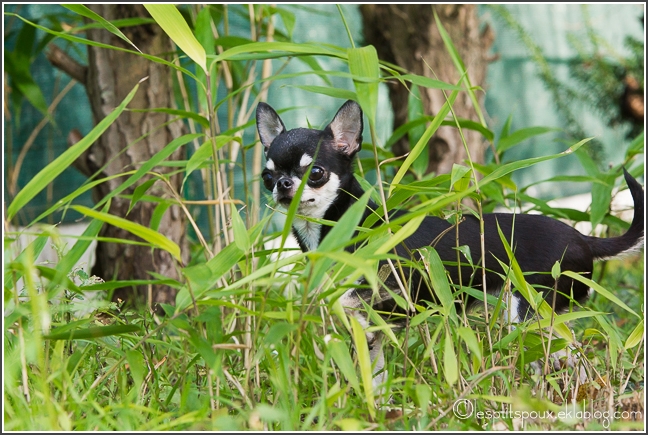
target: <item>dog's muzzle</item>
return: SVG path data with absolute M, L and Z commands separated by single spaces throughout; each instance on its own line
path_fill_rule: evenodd
M 277 181 L 276 186 L 276 201 L 281 204 L 285 206 L 289 206 L 294 194 L 293 190 L 294 186 L 294 183 L 292 179 L 287 177 L 282 177 Z

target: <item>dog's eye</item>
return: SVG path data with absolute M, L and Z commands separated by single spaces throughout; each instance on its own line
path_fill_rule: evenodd
M 271 191 L 274 189 L 275 181 L 274 183 L 274 178 L 271 172 L 266 170 L 267 171 L 263 171 L 262 176 L 262 178 L 265 188 Z
M 309 180 L 315 182 L 321 181 L 325 174 L 325 171 L 321 168 L 316 166 L 314 167 L 313 167 L 310 173 Z

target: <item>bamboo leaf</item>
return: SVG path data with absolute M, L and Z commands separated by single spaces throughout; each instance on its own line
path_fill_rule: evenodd
M 505 175 L 514 171 L 531 166 L 537 163 L 572 154 L 578 150 L 583 145 L 594 138 L 587 138 L 580 141 L 561 153 L 545 156 L 536 157 L 501 165 L 482 179 L 479 183 L 481 185 L 485 184 Z
M 409 323 L 410 327 L 414 328 L 415 327 L 427 320 L 429 317 L 438 312 L 437 310 L 428 309 L 416 315 L 410 319 Z
M 151 112 L 156 113 L 164 113 L 170 115 L 188 119 L 195 121 L 199 124 L 206 130 L 209 128 L 209 121 L 203 116 L 197 113 L 183 110 L 179 109 L 165 108 L 154 108 L 150 109 L 129 109 L 130 112 L 140 112 L 147 113 Z
M 530 323 L 526 328 L 528 331 L 535 330 L 541 328 L 547 328 L 553 324 L 554 326 L 566 323 L 575 320 L 583 318 L 594 317 L 598 315 L 605 315 L 605 313 L 592 311 L 574 311 L 558 315 L 554 315 L 553 320 L 550 318 L 544 318 L 537 322 Z
M 68 195 L 58 201 L 58 202 L 42 213 L 32 221 L 32 224 L 42 221 L 47 216 L 59 209 L 62 205 L 70 203 L 71 201 L 100 184 L 116 178 L 118 178 L 135 173 L 135 170 L 124 173 L 120 173 L 116 174 L 90 182 L 87 182 Z
M 592 185 L 591 192 L 592 201 L 590 209 L 590 221 L 593 227 L 595 227 L 602 222 L 605 216 L 609 212 L 612 198 L 612 193 L 614 182 L 614 175 L 608 174 L 601 174 L 601 178 L 604 182 L 603 184 L 599 183 L 595 183 Z
M 458 94 L 458 91 L 454 91 L 441 108 L 428 127 L 425 132 L 411 151 L 398 171 L 391 183 L 389 193 L 390 197 L 395 187 L 402 179 L 409 169 L 412 164 L 427 145 L 430 139 L 441 125 L 443 120 L 448 114 Z
M 101 212 L 96 211 L 86 207 L 77 205 L 71 207 L 80 213 L 92 218 L 100 220 L 114 226 L 125 230 L 143 239 L 155 247 L 168 252 L 180 263 L 182 263 L 180 247 L 177 244 L 158 232 L 152 230 L 140 224 L 130 221 L 126 219 Z
M 442 81 L 419 75 L 411 74 L 399 75 L 399 79 L 407 80 L 416 85 L 428 88 L 446 90 L 458 91 L 462 91 L 464 89 L 458 85 L 453 85 Z
M 609 291 L 596 282 L 581 275 L 575 272 L 571 271 L 565 271 L 561 274 L 569 277 L 581 282 L 585 284 L 604 297 L 617 305 L 635 316 L 641 318 L 638 314 L 617 297 Z
M 424 261 L 429 271 L 429 276 L 432 286 L 433 291 L 438 298 L 444 310 L 444 315 L 456 318 L 456 310 L 454 306 L 454 299 L 448 280 L 445 268 L 437 251 L 431 247 L 424 247 L 419 250 Z
M 375 251 L 377 255 L 384 254 L 388 252 L 397 245 L 404 241 L 408 237 L 414 233 L 418 228 L 424 219 L 426 217 L 422 215 L 413 217 L 409 220 L 391 237 L 382 245 Z
M 225 292 L 232 291 L 255 281 L 274 272 L 278 269 L 284 266 L 295 263 L 302 260 L 306 257 L 306 253 L 301 252 L 267 265 L 244 277 L 233 282 L 218 292 Z
M 120 38 L 132 46 L 141 53 L 141 50 L 127 37 L 112 23 L 99 15 L 85 6 L 81 4 L 62 4 L 62 6 L 76 13 L 92 20 L 96 21 L 100 24 L 107 30 Z
M 208 73 L 207 64 L 207 59 L 205 50 L 198 40 L 197 40 L 184 18 L 174 4 L 145 4 L 144 6 L 147 10 L 173 42 L 189 56 L 196 64 L 202 68 L 205 73 Z
M 59 37 L 68 41 L 106 49 L 120 51 L 134 54 L 145 58 L 154 62 L 162 64 L 179 71 L 198 81 L 197 77 L 190 71 L 162 58 L 120 47 L 102 43 L 83 38 L 63 32 L 59 32 L 37 24 L 30 21 L 14 13 L 5 12 L 5 16 L 13 16 L 32 26 L 49 34 Z
M 591 183 L 606 184 L 606 182 L 596 177 L 588 176 L 581 176 L 577 175 L 573 176 L 569 175 L 560 175 L 552 177 L 546 179 L 531 183 L 526 185 L 525 189 L 538 184 L 550 182 L 576 182 Z
M 164 280 L 117 280 L 87 285 L 79 287 L 81 291 L 93 291 L 110 290 L 118 288 L 134 286 L 162 285 L 166 285 L 178 288 L 179 284 L 177 281 L 170 279 Z
M 148 373 L 149 367 L 146 362 L 141 352 L 137 350 L 127 350 L 125 353 L 126 359 L 128 363 L 130 372 L 134 382 L 134 389 L 139 390 L 145 378 Z
M 128 210 L 127 209 L 126 216 L 130 213 L 135 205 L 150 188 L 154 184 L 158 181 L 155 177 L 146 181 L 140 185 L 136 187 L 131 198 Z
M 496 146 L 497 151 L 501 153 L 524 141 L 536 136 L 550 132 L 559 131 L 562 129 L 556 128 L 536 126 L 537 127 L 529 127 L 518 130 L 507 136 L 500 139 Z
M 183 180 L 183 185 L 193 171 L 199 168 L 201 164 L 211 157 L 213 157 L 213 149 L 211 141 L 208 140 L 200 146 L 193 154 L 188 161 L 186 165 L 185 176 Z M 232 136 L 226 136 L 222 135 L 214 138 L 215 142 L 215 146 L 217 150 L 219 149 L 229 142 L 235 140 L 241 142 L 240 138 Z
M 233 47 L 214 57 L 214 61 L 262 59 L 281 57 L 289 55 L 316 55 L 331 56 L 346 59 L 348 54 L 344 50 L 322 44 L 304 44 L 281 42 L 254 42 L 249 44 L 245 44 Z
M 336 337 L 331 337 L 327 343 L 327 348 L 337 366 L 348 381 L 358 394 L 362 394 L 362 392 L 351 357 L 349 354 L 347 345 L 338 338 Z
M 27 184 L 16 196 L 7 209 L 7 220 L 11 220 L 26 204 L 45 188 L 52 181 L 66 169 L 87 149 L 93 144 L 124 110 L 137 91 L 139 86 L 138 83 L 120 104 L 107 116 L 96 125 L 87 135 L 74 145 L 69 148 L 32 178 Z
M 463 191 L 468 187 L 470 179 L 470 168 L 457 164 L 453 164 L 451 175 L 451 179 L 450 186 L 456 191 Z
M 316 57 L 312 56 L 301 56 L 297 58 L 297 59 L 308 66 L 312 71 L 307 71 L 307 73 L 313 73 L 319 75 L 322 80 L 329 86 L 332 88 L 334 87 L 333 82 L 328 78 L 327 73 L 323 69 L 319 63 Z
M 300 204 L 301 198 L 311 172 L 313 165 L 311 162 L 311 164 L 303 175 L 299 185 L 288 209 L 284 226 L 282 233 L 281 247 L 282 249 L 287 239 L 291 232 L 292 224 L 294 219 L 297 214 L 297 210 Z M 315 161 L 316 156 L 315 154 L 314 159 Z
M 371 321 L 375 326 L 371 326 L 371 331 L 380 331 L 386 335 L 391 341 L 395 346 L 399 346 L 398 340 L 393 330 L 383 317 L 379 314 L 368 304 L 364 300 L 360 298 L 360 302 L 362 302 L 363 306 L 368 314 Z M 425 319 L 419 319 L 419 323 Z
M 354 100 L 357 98 L 357 94 L 355 92 L 343 89 L 336 88 L 323 86 L 309 85 L 289 85 L 292 87 L 304 90 L 310 92 L 314 93 L 342 99 L 347 100 Z
M 199 133 L 197 133 L 180 136 L 172 141 L 141 165 L 137 171 L 115 189 L 101 199 L 97 204 L 97 207 L 105 203 L 131 186 L 158 165 L 170 156 L 180 147 L 195 139 L 204 136 Z
M 318 283 L 325 275 L 329 273 L 331 266 L 335 261 L 355 265 L 355 271 L 371 272 L 371 266 L 366 262 L 359 260 L 357 256 L 353 256 L 342 250 L 348 243 L 358 224 L 364 213 L 371 192 L 368 191 L 350 207 L 333 227 L 318 246 L 317 252 L 323 254 L 314 262 L 311 280 L 314 283 Z
M 482 358 L 482 347 L 477 338 L 476 334 L 472 329 L 465 327 L 461 327 L 456 330 L 458 334 L 466 344 L 469 350 L 475 355 L 476 359 L 481 360 Z
M 55 329 L 49 334 L 43 336 L 44 339 L 55 340 L 71 340 L 84 339 L 89 340 L 97 338 L 141 331 L 140 327 L 136 325 L 108 325 L 110 326 L 95 327 L 91 327 L 84 329 L 79 329 L 70 331 L 60 332 Z
M 204 49 L 206 54 L 212 55 L 216 53 L 216 40 L 211 26 L 214 24 L 211 16 L 209 6 L 201 8 L 196 17 L 194 27 L 196 38 L 200 43 Z
M 635 328 L 627 339 L 624 348 L 627 350 L 631 349 L 637 346 L 643 339 L 645 335 L 644 326 L 644 321 L 643 318 Z
M 596 320 L 607 335 L 606 340 L 609 349 L 610 355 L 610 363 L 613 369 L 616 370 L 617 362 L 618 357 L 620 353 L 620 349 L 624 346 L 618 333 L 617 328 L 609 323 L 607 319 L 608 316 L 596 316 L 594 319 Z
M 4 57 L 4 63 L 5 71 L 11 80 L 11 83 L 19 93 L 23 95 L 31 105 L 35 108 L 44 116 L 50 119 L 53 119 L 48 111 L 48 105 L 40 88 L 33 78 L 29 68 L 29 63 L 22 63 L 20 57 L 14 52 L 5 52 Z
M 234 241 L 238 247 L 242 252 L 247 252 L 250 248 L 251 244 L 249 235 L 242 218 L 241 218 L 240 213 L 236 208 L 234 204 L 231 204 L 231 215 L 232 227 L 234 235 Z
M 417 127 L 425 124 L 434 120 L 434 116 L 422 116 L 397 127 L 385 143 L 384 147 L 388 149 L 409 131 Z M 476 131 L 480 133 L 489 141 L 494 141 L 494 133 L 480 124 L 474 121 L 461 118 L 456 119 L 458 120 L 444 120 L 440 125 L 447 126 L 456 127 L 458 123 L 461 128 Z
M 633 157 L 638 154 L 644 154 L 644 146 L 645 136 L 643 130 L 630 144 L 626 150 L 625 161 L 629 161 Z
M 369 79 L 369 82 L 354 80 L 358 102 L 363 111 L 367 117 L 371 125 L 375 126 L 376 114 L 378 103 L 378 82 L 373 80 L 380 78 L 380 71 L 378 57 L 375 47 L 370 45 L 362 48 L 352 48 L 348 49 L 348 60 L 350 72 L 355 76 Z
M 458 371 L 459 365 L 457 361 L 456 355 L 452 339 L 452 335 L 446 326 L 446 331 L 444 343 L 443 366 L 444 370 L 445 378 L 449 385 L 454 385 L 457 381 L 459 376 Z

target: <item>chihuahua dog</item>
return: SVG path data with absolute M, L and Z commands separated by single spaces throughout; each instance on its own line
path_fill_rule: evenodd
M 261 178 L 276 203 L 286 208 L 296 199 L 299 203 L 292 231 L 303 252 L 316 249 L 332 228 L 317 221 L 337 221 L 364 192 L 353 173 L 353 161 L 362 144 L 363 116 L 359 104 L 350 100 L 341 106 L 334 118 L 323 130 L 300 128 L 287 130 L 277 113 L 268 104 L 259 103 L 255 114 L 260 140 L 265 149 L 266 165 Z M 628 232 L 618 237 L 600 238 L 584 235 L 563 222 L 543 215 L 496 213 L 484 214 L 485 255 L 474 263 L 485 267 L 485 288 L 489 293 L 498 292 L 503 288 L 506 273 L 500 262 L 509 264 L 508 255 L 498 232 L 499 227 L 513 250 L 528 283 L 543 290 L 545 299 L 556 312 L 565 312 L 573 301 L 583 303 L 591 290 L 581 282 L 562 275 L 556 283 L 550 272 L 555 263 L 559 261 L 561 270 L 592 275 L 594 260 L 610 258 L 641 247 L 644 235 L 643 211 L 644 203 L 642 186 L 624 170 L 624 176 L 634 201 L 634 216 Z M 446 266 L 447 273 L 452 283 L 467 283 L 475 289 L 483 289 L 481 268 L 475 273 L 474 267 L 457 267 L 457 246 L 467 245 L 473 256 L 481 257 L 480 221 L 468 213 L 458 224 L 458 242 L 453 224 L 439 217 L 427 216 L 415 232 L 394 249 L 397 255 L 411 262 L 421 260 L 417 250 L 431 245 L 435 249 Z M 390 272 L 384 281 L 384 287 L 376 293 L 370 288 L 359 286 L 346 292 L 340 300 L 349 314 L 356 316 L 363 326 L 368 326 L 367 316 L 360 311 L 365 302 L 378 311 L 402 313 L 391 295 L 402 293 L 403 282 L 408 282 L 411 302 L 425 301 L 438 302 L 433 289 L 418 268 L 409 267 L 399 269 L 397 276 Z M 367 338 L 374 367 L 374 386 L 381 384 L 385 378 L 383 353 L 379 333 L 368 333 Z M 529 302 L 516 292 L 511 294 L 508 310 L 511 322 L 524 321 L 532 315 Z M 370 200 L 362 220 L 373 214 L 381 214 L 381 207 Z M 389 211 L 389 219 L 404 215 L 406 210 Z M 306 183 L 300 198 L 295 196 L 302 182 Z M 474 298 L 468 296 L 467 305 L 475 304 Z M 352 251 L 358 248 L 352 245 L 346 249 Z

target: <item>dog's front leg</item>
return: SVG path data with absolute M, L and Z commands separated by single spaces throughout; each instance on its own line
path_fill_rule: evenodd
M 575 343 L 569 345 L 565 348 L 557 351 L 540 360 L 535 361 L 530 364 L 535 374 L 540 376 L 546 374 L 545 365 L 548 365 L 551 371 L 558 371 L 566 367 L 572 368 L 576 371 L 579 385 L 587 382 L 589 378 L 585 366 L 584 362 L 580 359 L 576 348 L 579 344 Z M 517 324 L 524 320 L 527 320 L 533 316 L 530 311 L 528 302 L 518 293 L 513 293 L 509 290 L 505 290 L 504 298 L 506 307 L 504 311 L 504 321 L 512 330 L 515 329 Z M 554 331 L 554 336 L 558 338 Z
M 378 401 L 384 395 L 385 391 L 384 383 L 387 379 L 387 372 L 385 368 L 385 363 L 383 347 L 383 338 L 384 334 L 381 332 L 373 333 L 373 340 L 369 345 L 369 351 L 372 367 L 373 378 L 372 381 L 374 394 Z
M 365 331 L 365 335 L 369 349 L 369 354 L 372 367 L 373 378 L 372 381 L 375 397 L 379 399 L 384 393 L 384 383 L 387 378 L 387 372 L 385 369 L 385 362 L 383 348 L 383 333 L 379 331 L 373 332 L 367 331 L 369 324 L 362 302 L 363 299 L 367 304 L 371 304 L 372 300 L 366 300 L 365 295 L 368 292 L 363 292 L 363 298 L 356 289 L 350 289 L 341 296 L 340 302 L 347 315 L 356 318 Z

